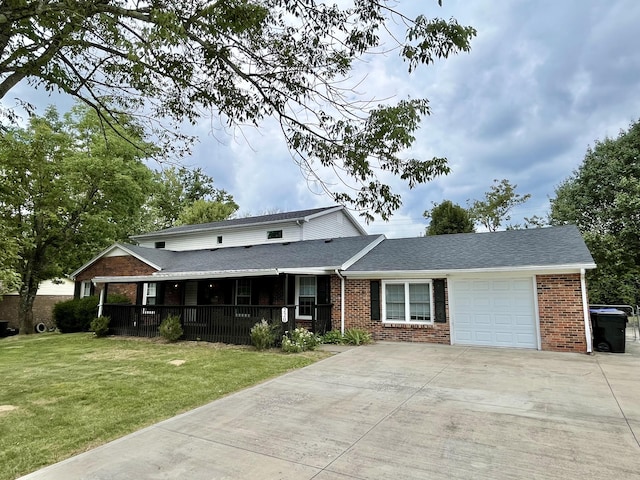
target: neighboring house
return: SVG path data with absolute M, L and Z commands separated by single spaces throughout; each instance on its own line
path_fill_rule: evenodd
M 40 285 L 33 306 L 33 320 L 34 326 L 42 323 L 48 328 L 53 328 L 52 311 L 54 305 L 61 301 L 69 300 L 74 298 L 74 282 L 66 278 L 60 279 L 43 281 Z M 19 298 L 18 292 L 12 292 L 5 294 L 0 302 L 0 320 L 9 321 L 9 327 L 18 329 L 18 320 Z
M 210 224 L 179 227 L 134 237 L 138 245 L 114 244 L 74 273 L 77 296 L 107 291 L 128 294 L 134 306 L 103 305 L 103 313 L 111 315 L 113 327 L 118 333 L 155 335 L 160 320 L 172 312 L 181 316 L 187 337 L 223 341 L 235 341 L 228 331 L 241 324 L 245 332 L 262 317 L 278 323 L 282 318 L 282 306 L 288 306 L 288 316 L 316 330 L 362 328 L 371 332 L 375 339 L 489 346 L 503 346 L 562 351 L 591 352 L 591 336 L 584 271 L 596 266 L 576 227 L 569 226 L 487 233 L 448 235 L 387 240 L 383 235 L 368 235 L 342 206 L 326 208 L 223 221 Z

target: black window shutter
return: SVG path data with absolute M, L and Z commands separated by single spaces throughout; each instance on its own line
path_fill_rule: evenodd
M 136 304 L 138 305 L 142 305 L 143 301 L 143 288 L 144 284 L 139 282 L 136 286 Z
M 446 310 L 445 287 L 445 279 L 436 279 L 433 281 L 435 309 L 435 316 L 434 321 L 438 323 L 446 323 Z
M 78 299 L 79 297 L 80 299 L 82 283 L 81 281 L 77 281 L 75 282 L 74 291 L 74 298 Z
M 370 281 L 370 286 L 371 320 L 381 320 L 380 301 L 380 281 L 376 280 Z
M 286 301 L 289 305 L 293 305 L 297 304 L 297 300 L 295 297 L 295 276 L 293 275 L 289 275 L 288 277 L 287 286 L 287 290 Z
M 330 276 L 317 276 L 317 304 L 321 305 L 325 305 L 330 303 Z
M 259 305 L 260 301 L 260 295 L 262 282 L 258 279 L 249 279 L 250 283 L 251 287 L 250 286 L 251 296 L 251 305 Z
M 156 304 L 159 305 L 164 305 L 165 303 L 165 291 L 166 283 L 164 282 L 160 282 L 156 283 L 156 296 L 157 294 L 156 300 Z
M 221 281 L 221 286 L 223 294 L 224 300 L 225 305 L 231 305 L 235 304 L 234 292 L 235 284 L 235 280 L 230 279 L 226 279 Z

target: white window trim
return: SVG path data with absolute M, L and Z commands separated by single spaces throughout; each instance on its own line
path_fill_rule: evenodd
M 241 307 L 251 307 L 251 303 L 253 284 L 252 280 L 248 280 L 249 284 L 249 303 L 240 305 L 238 302 L 238 296 L 246 298 L 248 295 L 238 295 L 240 279 L 236 279 L 235 290 L 235 299 L 236 313 L 235 311 L 236 317 L 248 317 L 251 315 L 248 313 L 241 313 Z
M 154 283 L 155 285 L 156 290 L 155 295 L 153 298 L 155 298 L 157 303 L 158 284 L 157 282 L 145 282 L 143 285 L 143 305 L 145 306 L 149 305 L 150 306 L 154 306 L 158 304 L 156 303 L 151 305 L 148 304 L 148 295 L 149 285 L 150 283 Z M 143 309 L 143 313 L 153 313 L 155 312 L 151 309 L 145 309 L 147 308 Z
M 433 284 L 432 280 L 418 279 L 409 279 L 405 280 L 382 280 L 381 299 L 382 322 L 392 324 L 405 324 L 409 325 L 414 324 L 418 325 L 433 324 L 434 322 L 434 301 Z M 410 309 L 409 286 L 411 284 L 429 284 L 430 320 L 410 320 Z M 401 320 L 397 319 L 387 320 L 386 303 L 386 285 L 393 284 L 393 285 L 404 284 L 405 320 Z
M 299 311 L 300 284 L 300 278 L 313 278 L 315 283 L 314 305 L 317 305 L 318 289 L 317 276 L 307 275 L 301 276 L 296 276 L 295 281 L 295 289 L 296 317 L 297 319 L 308 320 L 312 320 L 312 315 L 301 315 Z
M 91 296 L 91 281 L 82 281 L 81 283 L 80 294 L 80 298 L 84 298 L 90 296 Z M 88 286 L 89 292 L 88 296 L 85 292 L 85 290 Z

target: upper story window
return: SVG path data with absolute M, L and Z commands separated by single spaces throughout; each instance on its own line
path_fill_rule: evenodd
M 267 231 L 267 239 L 279 239 L 283 238 L 283 231 L 281 230 L 270 230 L 272 231 Z
M 163 241 L 157 241 L 154 246 L 155 246 L 156 249 L 161 249 L 165 248 L 165 242 Z
M 432 297 L 432 287 L 430 281 L 419 280 L 409 281 L 387 281 L 382 283 L 383 313 L 383 321 L 395 323 L 403 322 L 410 323 L 432 323 L 431 306 L 433 304 Z

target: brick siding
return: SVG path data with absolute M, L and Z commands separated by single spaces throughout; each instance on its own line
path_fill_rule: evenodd
M 584 327 L 580 274 L 562 274 L 558 275 L 537 275 L 537 289 L 542 350 L 574 352 L 586 352 L 586 341 Z M 370 288 L 370 280 L 346 279 L 345 288 L 345 328 L 361 328 L 371 332 L 375 340 L 382 340 L 450 344 L 450 332 L 448 292 L 445 296 L 446 302 L 446 323 L 437 323 L 426 325 L 391 324 L 371 319 Z M 340 304 L 341 294 L 339 277 L 331 276 L 331 296 L 333 304 L 332 317 L 332 325 L 334 329 L 340 329 Z
M 380 320 L 371 320 L 371 302 L 370 287 L 371 281 L 367 279 L 346 279 L 345 288 L 345 329 L 354 328 L 359 328 L 370 332 L 375 340 L 415 342 L 424 342 L 444 344 L 450 344 L 450 337 L 448 304 L 446 309 L 447 313 L 447 323 L 437 323 L 421 325 L 410 325 L 394 323 L 384 323 Z M 340 329 L 340 279 L 334 275 L 331 284 L 331 291 L 333 306 L 332 320 L 334 329 Z
M 586 341 L 580 274 L 563 274 L 561 275 L 540 275 L 536 276 L 542 350 L 578 352 L 586 353 L 587 346 Z
M 57 303 L 62 301 L 71 300 L 74 296 L 52 295 L 37 295 L 34 301 L 33 308 L 33 324 L 43 323 L 49 328 L 53 328 L 54 324 L 52 317 L 53 306 Z M 5 295 L 0 302 L 0 320 L 8 321 L 11 328 L 19 328 L 18 320 L 19 300 L 19 295 Z
M 145 275 L 150 275 L 157 270 L 134 257 L 130 256 L 114 256 L 112 257 L 104 257 L 98 260 L 76 276 L 76 282 L 83 281 L 88 281 L 95 277 L 104 276 L 122 276 Z M 112 295 L 116 293 L 126 295 L 134 304 L 136 300 L 137 285 L 129 283 L 125 284 L 114 284 L 109 284 L 108 293 Z M 97 284 L 96 289 L 96 295 L 100 293 L 102 286 Z

